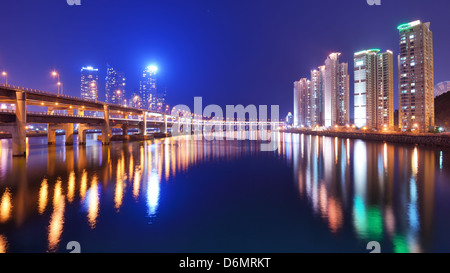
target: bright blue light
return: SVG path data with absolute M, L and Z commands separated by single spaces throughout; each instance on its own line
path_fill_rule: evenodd
M 152 72 L 156 72 L 158 70 L 157 66 L 153 65 L 151 65 L 147 67 L 148 70 Z
M 98 69 L 91 67 L 93 66 L 88 66 L 86 67 L 82 67 L 82 72 L 83 70 L 94 71 L 98 71 Z

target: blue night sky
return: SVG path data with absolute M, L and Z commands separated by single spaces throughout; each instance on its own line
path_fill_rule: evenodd
M 416 20 L 430 21 L 434 37 L 435 83 L 450 80 L 449 66 L 450 56 L 449 16 L 450 4 L 449 0 L 382 0 L 382 6 L 369 6 L 365 0 L 225 0 L 142 0 L 138 1 L 114 0 L 81 0 L 81 6 L 68 6 L 65 0 L 0 0 L 0 70 L 7 70 L 9 84 L 52 91 L 56 91 L 56 83 L 49 73 L 55 68 L 60 72 L 65 94 L 80 96 L 80 67 L 90 65 L 100 69 L 100 89 L 99 100 L 104 100 L 106 63 L 125 73 L 127 80 L 127 95 L 139 87 L 139 77 L 143 68 L 150 64 L 156 64 L 159 68 L 158 88 L 167 87 L 169 105 L 184 104 L 193 106 L 193 96 L 203 96 L 203 104 L 234 104 L 279 104 L 281 117 L 292 111 L 293 81 L 310 76 L 308 71 L 322 64 L 330 52 L 341 52 L 342 61 L 349 62 L 351 97 L 353 93 L 353 52 L 370 48 L 391 49 L 397 56 L 398 50 L 398 32 L 396 28 L 399 24 Z M 397 62 L 394 58 L 395 78 L 397 82 Z

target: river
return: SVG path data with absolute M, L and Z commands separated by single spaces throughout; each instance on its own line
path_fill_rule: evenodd
M 64 136 L 57 136 L 55 146 L 48 146 L 44 137 L 27 138 L 27 157 L 14 159 L 11 154 L 11 140 L 0 139 L 0 252 L 70 252 L 67 246 L 70 241 L 78 241 L 82 252 L 370 252 L 366 248 L 368 241 L 380 242 L 381 252 L 450 252 L 450 246 L 450 150 L 418 146 L 286 133 L 280 133 L 279 148 L 273 152 L 261 151 L 259 142 L 251 140 L 194 140 L 191 135 L 137 142 L 115 142 L 103 147 L 95 134 L 89 136 L 86 146 L 64 146 Z

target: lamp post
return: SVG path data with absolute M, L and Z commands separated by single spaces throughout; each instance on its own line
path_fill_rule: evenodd
M 60 76 L 58 72 L 56 71 L 52 71 L 51 74 L 52 76 L 57 78 L 57 82 L 58 90 L 57 92 L 59 96 L 60 92 L 61 89 L 61 95 L 62 93 L 62 84 L 60 80 Z
M 2 76 L 6 77 L 5 78 L 5 86 L 7 86 L 8 85 L 7 80 L 7 73 L 8 72 L 4 71 L 2 72 Z

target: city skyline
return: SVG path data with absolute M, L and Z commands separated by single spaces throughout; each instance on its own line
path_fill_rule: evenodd
M 19 3 L 2 3 L 5 16 L 1 19 L 2 25 L 15 24 L 22 35 L 19 45 L 16 34 L 7 29 L 3 36 L 9 43 L 0 45 L 0 69 L 8 71 L 8 83 L 45 90 L 56 90 L 55 82 L 47 75 L 54 69 L 58 71 L 64 84 L 64 93 L 78 95 L 78 68 L 91 64 L 98 67 L 101 81 L 106 75 L 105 63 L 110 62 L 127 76 L 128 88 L 131 93 L 137 85 L 142 68 L 155 62 L 160 68 L 159 78 L 170 91 L 168 98 L 173 105 L 191 102 L 194 96 L 203 96 L 206 103 L 237 104 L 279 104 L 282 116 L 292 110 L 292 83 L 300 75 L 306 75 L 331 52 L 342 52 L 342 62 L 352 63 L 353 52 L 374 46 L 393 50 L 394 56 L 398 55 L 398 32 L 391 27 L 419 19 L 423 21 L 433 21 L 433 31 L 435 35 L 435 55 L 441 57 L 435 61 L 435 82 L 447 81 L 446 62 L 450 56 L 445 47 L 447 40 L 445 29 L 449 22 L 435 1 L 425 6 L 404 1 L 387 2 L 378 7 L 367 5 L 366 1 L 328 2 L 326 6 L 318 3 L 278 3 L 263 1 L 257 6 L 247 3 L 233 3 L 200 1 L 193 4 L 180 2 L 180 10 L 171 10 L 167 3 L 139 2 L 133 5 L 125 5 L 124 11 L 135 13 L 127 24 L 99 14 L 117 13 L 123 8 L 120 2 L 113 4 L 102 0 L 94 4 L 87 2 L 79 7 L 70 7 L 63 1 L 59 3 Z M 318 14 L 331 15 L 337 9 L 343 19 L 329 26 L 325 36 L 320 27 L 310 24 Z M 99 29 L 119 30 L 123 37 L 120 41 L 114 41 L 107 35 L 99 36 L 87 26 L 95 23 Z M 24 13 L 25 22 L 17 23 L 8 16 L 18 10 Z M 37 17 L 32 12 L 38 5 L 45 20 L 32 24 Z M 81 32 L 91 41 L 85 45 L 76 39 Z M 249 10 L 258 15 L 250 22 L 245 19 Z M 80 21 L 79 25 L 73 24 L 80 16 L 90 18 L 90 22 Z M 153 5 L 150 18 L 144 16 L 144 10 L 148 10 L 148 5 Z M 377 23 L 354 24 L 363 18 Z M 227 27 L 220 24 L 227 18 L 234 18 Z M 24 44 L 35 44 L 30 53 L 25 50 Z M 15 62 L 20 53 L 27 62 Z M 350 102 L 353 101 L 353 84 L 350 84 Z M 101 84 L 99 98 L 104 98 L 103 88 Z M 259 31 L 262 26 L 269 30 L 266 34 Z M 274 40 L 267 40 L 268 35 L 276 35 Z M 383 20 L 374 20 L 383 12 Z M 280 18 L 280 14 L 289 14 L 286 19 Z M 31 35 L 39 30 L 40 36 Z M 61 37 L 55 42 L 55 34 Z M 398 72 L 394 71 L 395 82 Z M 350 83 L 354 76 L 350 73 Z M 267 22 L 262 18 L 271 18 Z
M 294 83 L 293 105 L 294 109 L 294 127 L 319 127 L 330 128 L 340 126 L 354 126 L 358 128 L 376 130 L 394 130 L 399 129 L 404 132 L 411 131 L 427 132 L 435 131 L 434 120 L 434 97 L 435 91 L 434 68 L 433 34 L 430 28 L 430 22 L 423 23 L 419 20 L 398 25 L 399 37 L 398 69 L 399 75 L 398 86 L 399 114 L 397 127 L 394 123 L 394 84 L 393 53 L 390 49 L 381 54 L 379 49 L 371 49 L 360 51 L 354 53 L 354 98 L 353 104 L 354 112 L 354 118 L 351 123 L 348 114 L 350 108 L 349 97 L 349 85 L 348 64 L 339 62 L 340 53 L 333 53 L 328 56 L 322 73 L 317 74 L 316 70 L 311 71 L 311 78 L 315 80 L 319 77 L 318 84 L 311 84 L 310 80 L 303 78 L 299 81 Z M 322 122 L 316 124 L 310 123 L 314 118 L 316 108 L 324 110 L 320 113 Z M 310 98 L 319 98 L 318 101 Z

